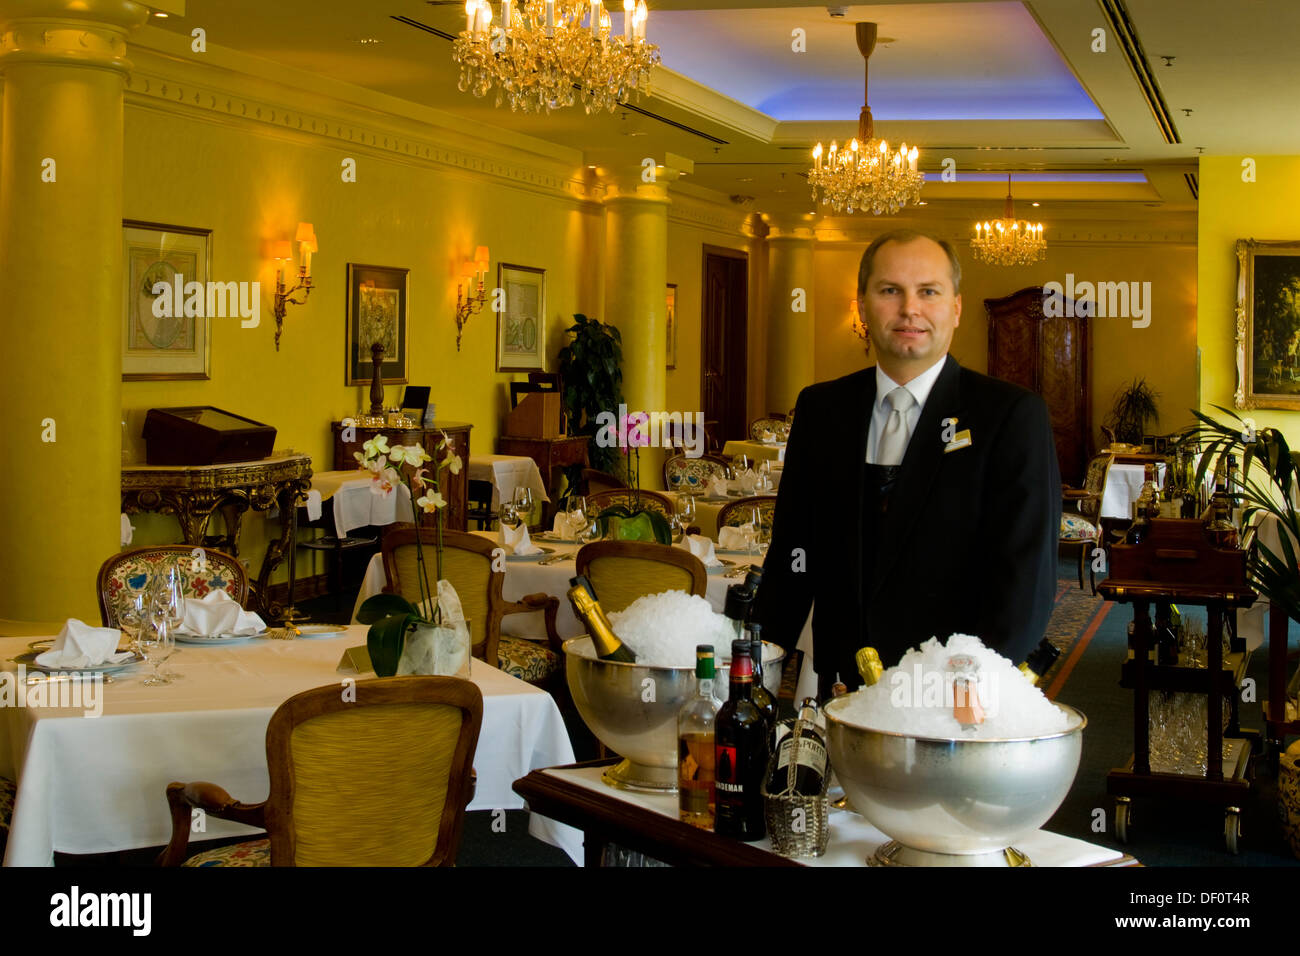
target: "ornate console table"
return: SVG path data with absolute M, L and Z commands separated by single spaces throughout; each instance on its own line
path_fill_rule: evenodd
M 270 606 L 267 595 L 270 576 L 278 565 L 291 556 L 296 528 L 296 508 L 299 501 L 305 499 L 313 472 L 309 455 L 292 455 L 253 461 L 201 466 L 158 466 L 136 465 L 123 467 L 121 490 L 122 511 L 128 514 L 150 512 L 176 516 L 185 543 L 200 547 L 212 547 L 237 556 L 243 515 L 247 510 L 266 511 L 278 506 L 281 519 L 280 537 L 268 543 L 262 566 L 252 590 L 258 612 L 278 619 L 283 608 Z M 208 535 L 209 520 L 219 510 L 225 523 L 225 535 Z M 289 563 L 290 595 L 293 590 L 295 567 Z

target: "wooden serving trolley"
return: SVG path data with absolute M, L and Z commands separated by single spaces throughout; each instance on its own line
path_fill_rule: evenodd
M 1128 657 L 1123 665 L 1121 686 L 1134 690 L 1134 754 L 1126 766 L 1108 773 L 1106 790 L 1116 798 L 1116 838 L 1126 844 L 1132 824 L 1132 797 L 1162 796 L 1221 805 L 1225 808 L 1225 840 L 1228 852 L 1238 853 L 1241 807 L 1250 787 L 1250 759 L 1257 732 L 1240 730 L 1237 724 L 1237 691 L 1250 657 L 1234 626 L 1229 629 L 1233 640 L 1225 660 L 1222 643 L 1226 617 L 1235 623 L 1236 609 L 1250 606 L 1256 598 L 1246 576 L 1246 551 L 1220 548 L 1210 542 L 1200 519 L 1152 519 L 1148 537 L 1138 545 L 1116 544 L 1110 552 L 1110 576 L 1097 587 L 1107 599 L 1134 605 L 1134 625 Z M 1153 691 L 1174 691 L 1207 696 L 1208 749 L 1205 775 L 1151 770 L 1148 695 Z M 1149 614 L 1152 604 L 1204 605 L 1207 610 L 1206 643 L 1208 666 L 1201 668 L 1158 663 L 1152 656 L 1155 634 Z M 1226 735 L 1222 725 L 1223 701 L 1231 701 L 1231 717 Z M 1223 751 L 1225 741 L 1231 746 L 1225 761 Z

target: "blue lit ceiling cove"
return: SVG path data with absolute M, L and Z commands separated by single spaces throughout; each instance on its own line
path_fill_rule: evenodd
M 897 38 L 895 43 L 878 45 L 871 58 L 870 99 L 875 120 L 1094 120 L 1104 118 L 1032 17 L 1018 2 L 850 6 L 846 19 L 832 20 L 823 7 L 696 11 L 656 11 L 651 20 L 653 41 L 661 45 L 664 66 L 781 121 L 855 121 L 862 105 L 862 58 L 855 45 L 853 25 L 860 21 L 878 22 L 880 36 Z M 805 52 L 796 52 L 794 30 L 804 30 Z

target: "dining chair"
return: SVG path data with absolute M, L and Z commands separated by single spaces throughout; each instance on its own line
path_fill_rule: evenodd
M 763 529 L 770 533 L 777 499 L 777 495 L 757 495 L 740 498 L 729 502 L 718 511 L 717 528 L 736 527 L 749 523 L 752 508 L 758 508 Z
M 467 521 L 475 521 L 479 530 L 493 530 L 498 518 L 492 507 L 494 488 L 492 481 L 477 479 L 470 479 L 467 483 Z
M 1098 545 L 1109 551 L 1107 542 L 1102 534 L 1100 508 L 1108 472 L 1114 456 L 1107 451 L 1094 456 L 1089 462 L 1085 476 L 1084 488 L 1078 489 L 1063 485 L 1062 494 L 1063 504 L 1074 506 L 1077 510 L 1073 512 L 1063 509 L 1060 522 L 1059 546 L 1079 546 L 1078 571 L 1079 588 L 1084 588 L 1083 565 Z M 1093 594 L 1096 594 L 1095 572 L 1089 560 L 1089 578 Z
M 703 597 L 707 590 L 707 570 L 701 560 L 684 549 L 661 544 L 624 541 L 604 541 L 583 545 L 576 557 L 576 572 L 589 578 L 604 612 L 618 612 L 624 610 L 639 597 L 671 590 L 680 590 Z
M 670 519 L 674 513 L 674 503 L 662 493 L 653 491 L 624 488 L 599 492 L 587 496 L 589 509 L 594 515 L 605 509 L 621 505 L 634 509 L 638 508 L 657 512 Z
M 669 491 L 699 494 L 707 490 L 710 479 L 716 477 L 726 477 L 729 463 L 725 458 L 707 454 L 697 458 L 691 458 L 684 454 L 677 454 L 666 459 L 663 466 L 665 485 Z
M 751 422 L 749 428 L 749 439 L 758 441 L 764 431 L 770 432 L 776 435 L 778 439 L 784 440 L 788 433 L 789 428 L 787 420 L 783 417 L 760 417 Z
M 615 475 L 594 469 L 584 467 L 581 472 L 581 487 L 585 496 L 609 490 L 616 490 L 626 488 L 626 483 Z
M 529 594 L 516 603 L 503 598 L 504 571 L 493 569 L 498 545 L 489 538 L 474 534 L 443 530 L 443 576 L 455 589 L 470 627 L 472 655 L 517 678 L 556 693 L 563 690 L 563 655 L 556 627 L 559 599 L 543 593 Z M 415 527 L 390 527 L 382 537 L 381 552 L 387 583 L 384 592 L 399 594 L 416 604 L 420 601 Z M 542 611 L 548 643 L 501 635 L 501 620 L 508 614 Z M 430 584 L 436 587 L 435 556 L 438 535 L 435 528 L 420 528 Z
M 234 556 L 212 549 L 180 544 L 145 546 L 113 555 L 102 564 L 97 575 L 96 588 L 102 627 L 118 627 L 116 597 L 128 578 L 144 573 L 152 575 L 164 561 L 179 559 L 186 599 L 201 599 L 214 590 L 224 590 L 243 607 L 247 607 L 249 592 L 248 575 L 242 564 Z
M 454 866 L 462 832 L 464 812 L 474 793 L 473 762 L 482 722 L 483 694 L 473 682 L 451 677 L 405 676 L 358 681 L 344 694 L 337 683 L 299 693 L 279 706 L 272 716 L 265 736 L 270 792 L 265 802 L 244 805 L 213 783 L 170 783 L 165 790 L 172 817 L 172 838 L 157 861 L 163 866 Z M 194 809 L 207 815 L 264 829 L 268 837 L 187 856 Z

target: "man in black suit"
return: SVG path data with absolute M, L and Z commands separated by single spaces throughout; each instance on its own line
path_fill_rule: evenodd
M 858 303 L 878 360 L 876 367 L 805 388 L 799 396 L 790 435 L 758 609 L 767 639 L 793 649 L 813 606 L 813 657 L 823 698 L 837 676 L 852 689 L 860 683 L 853 656 L 861 646 L 875 646 L 887 668 L 897 663 L 905 651 L 934 636 L 946 641 L 951 633 L 972 633 L 1018 664 L 1043 637 L 1054 601 L 1061 486 L 1048 410 L 1042 399 L 1024 389 L 962 368 L 947 354 L 961 314 L 960 265 L 950 245 L 908 230 L 879 236 L 864 253 L 859 270 Z

